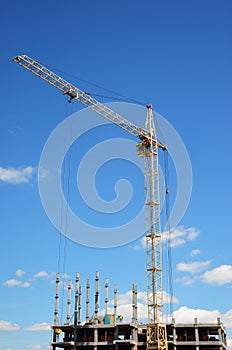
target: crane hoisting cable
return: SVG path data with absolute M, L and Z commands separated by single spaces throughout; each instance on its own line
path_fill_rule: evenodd
M 140 140 L 136 147 L 138 155 L 144 158 L 145 197 L 146 213 L 146 259 L 147 293 L 148 318 L 147 331 L 147 340 L 146 344 L 147 350 L 168 350 L 167 341 L 166 326 L 164 323 L 164 308 L 163 295 L 162 272 L 162 244 L 160 228 L 160 209 L 159 186 L 158 155 L 158 149 L 167 150 L 166 146 L 157 141 L 154 121 L 151 104 L 147 106 L 147 114 L 145 127 L 138 127 L 123 117 L 95 99 L 87 93 L 83 91 L 48 69 L 37 61 L 25 55 L 19 55 L 12 60 L 58 89 L 70 97 L 70 100 L 76 100 Z

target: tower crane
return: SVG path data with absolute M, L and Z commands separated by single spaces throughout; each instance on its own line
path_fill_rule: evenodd
M 158 149 L 166 150 L 165 146 L 158 142 L 156 134 L 154 120 L 152 110 L 152 105 L 147 105 L 147 113 L 145 127 L 140 127 L 135 125 L 88 94 L 65 80 L 48 69 L 37 61 L 25 55 L 18 55 L 12 60 L 63 92 L 63 94 L 68 95 L 71 100 L 76 100 L 137 138 L 139 142 L 136 146 L 137 154 L 144 158 L 145 199 L 146 213 L 146 261 L 147 295 L 148 320 L 147 329 L 147 350 L 168 350 L 167 343 L 166 326 L 164 322 L 164 308 L 162 278 L 162 245 L 160 227 L 160 209 L 159 186 L 158 159 Z

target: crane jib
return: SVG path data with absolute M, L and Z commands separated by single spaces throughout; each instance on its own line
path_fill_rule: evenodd
M 142 127 L 139 127 L 130 122 L 126 119 L 92 97 L 87 93 L 83 91 L 71 84 L 48 69 L 35 60 L 26 55 L 19 55 L 15 57 L 14 56 L 13 61 L 17 63 L 41 78 L 58 89 L 62 91 L 64 95 L 68 95 L 70 98 L 70 102 L 74 99 L 83 104 L 110 121 L 123 129 L 135 137 L 140 139 L 146 147 L 152 147 L 150 146 L 158 147 L 164 150 L 168 149 L 156 140 L 153 135 L 153 138 L 148 131 Z M 147 108 L 152 109 L 151 105 L 148 105 Z

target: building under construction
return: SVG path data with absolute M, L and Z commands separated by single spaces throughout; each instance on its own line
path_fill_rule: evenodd
M 119 315 L 117 311 L 117 287 L 114 285 L 113 309 L 113 313 L 109 313 L 108 280 L 105 280 L 105 308 L 104 312 L 100 312 L 99 299 L 100 295 L 99 290 L 99 275 L 97 271 L 95 281 L 95 298 L 94 309 L 91 316 L 89 312 L 90 308 L 90 280 L 87 280 L 85 295 L 85 321 L 82 321 L 82 288 L 79 284 L 79 273 L 76 274 L 76 281 L 75 294 L 74 311 L 71 315 L 71 280 L 68 284 L 67 289 L 67 315 L 65 324 L 59 321 L 59 277 L 57 274 L 54 318 L 53 333 L 53 340 L 51 343 L 52 349 L 80 350 L 84 348 L 87 350 L 147 350 L 147 325 L 138 322 L 137 309 L 137 289 L 136 285 L 132 285 L 132 300 L 131 309 L 132 317 L 130 321 L 124 322 L 123 315 Z M 202 324 L 195 318 L 192 324 L 180 324 L 175 322 L 173 318 L 171 323 L 166 325 L 168 348 L 170 350 L 226 350 L 226 331 L 219 317 L 214 324 Z

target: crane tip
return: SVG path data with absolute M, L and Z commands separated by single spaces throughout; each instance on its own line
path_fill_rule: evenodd
M 18 63 L 20 61 L 20 57 L 18 56 L 16 56 L 12 59 L 13 61 Z

